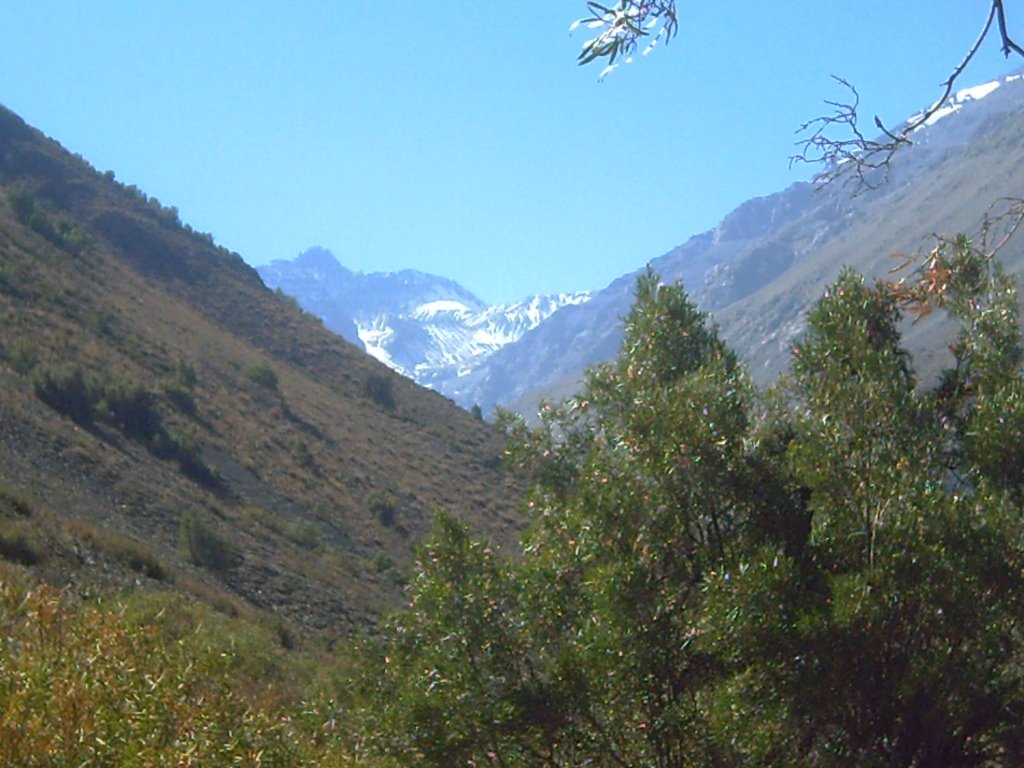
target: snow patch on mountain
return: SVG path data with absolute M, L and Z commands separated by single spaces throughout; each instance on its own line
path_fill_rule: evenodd
M 927 126 L 931 126 L 944 118 L 957 112 L 963 108 L 965 104 L 981 100 L 995 92 L 1003 83 L 1010 83 L 1023 78 L 1023 74 L 1013 74 L 995 80 L 958 90 L 954 95 L 949 97 L 932 115 L 914 130 L 919 130 Z M 910 117 L 906 122 L 911 124 L 920 120 L 926 111 L 921 111 Z
M 562 307 L 582 304 L 591 297 L 586 292 L 533 297 L 518 303 L 487 306 L 482 309 L 470 309 L 462 301 L 440 299 L 421 304 L 410 312 L 383 312 L 374 316 L 356 319 L 359 336 L 368 353 L 387 365 L 422 384 L 447 392 L 441 382 L 467 375 L 498 349 L 519 339 Z M 409 344 L 413 337 L 419 337 L 419 344 Z
M 587 292 L 531 297 L 521 302 L 489 306 L 453 280 L 412 270 L 363 274 L 346 269 L 326 249 L 314 247 L 290 261 L 280 259 L 257 269 L 266 284 L 295 298 L 304 309 L 320 317 L 328 328 L 344 335 L 382 363 L 424 385 L 453 397 L 456 381 L 472 372 L 497 350 L 518 340 L 563 307 L 585 303 L 591 297 Z
M 469 313 L 472 311 L 463 303 L 456 300 L 436 300 L 418 306 L 412 313 L 413 316 L 424 320 L 432 318 L 443 313 Z

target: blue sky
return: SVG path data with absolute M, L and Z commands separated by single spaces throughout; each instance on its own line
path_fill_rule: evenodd
M 348 267 L 364 271 L 413 268 L 453 277 L 488 302 L 513 301 L 534 293 L 600 288 L 716 223 L 738 203 L 808 177 L 807 169 L 787 167 L 798 125 L 824 111 L 823 100 L 842 96 L 828 77 L 835 73 L 858 85 L 864 112 L 894 123 L 927 105 L 981 28 L 986 0 L 834 0 L 680 4 L 679 36 L 652 55 L 597 82 L 600 66 L 578 67 L 574 62 L 586 30 L 569 35 L 569 23 L 585 13 L 585 0 L 391 2 L 73 1 L 0 2 L 0 102 L 99 168 L 179 209 L 181 218 L 254 264 L 294 256 L 312 244 L 327 246 Z M 966 87 L 1024 64 L 1003 58 L 993 39 L 962 79 Z

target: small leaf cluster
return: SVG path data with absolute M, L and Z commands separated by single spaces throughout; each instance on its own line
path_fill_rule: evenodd
M 606 59 L 607 65 L 601 74 L 602 78 L 622 63 L 630 63 L 640 40 L 646 38 L 650 40 L 641 55 L 646 55 L 655 47 L 659 40 L 670 40 L 678 32 L 678 21 L 674 0 L 621 0 L 616 4 L 605 6 L 592 0 L 587 2 L 588 16 L 574 22 L 570 28 L 570 32 L 583 25 L 592 30 L 600 30 L 596 36 L 584 42 L 577 60 L 581 66 L 597 60 Z

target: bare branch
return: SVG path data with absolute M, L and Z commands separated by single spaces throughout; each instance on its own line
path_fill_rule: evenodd
M 888 139 L 881 141 L 867 139 L 858 125 L 859 94 L 855 87 L 843 78 L 833 75 L 833 79 L 851 93 L 850 101 L 825 101 L 835 111 L 831 114 L 819 117 L 805 123 L 797 131 L 810 134 L 799 142 L 801 153 L 790 158 L 790 164 L 805 163 L 827 166 L 817 178 L 818 183 L 827 183 L 841 177 L 855 179 L 858 187 L 872 189 L 886 181 L 892 157 L 899 148 L 911 142 L 904 134 L 892 134 L 876 116 L 874 123 Z M 835 138 L 836 130 L 846 132 L 843 138 Z
M 945 107 L 956 83 L 991 31 L 994 19 L 998 22 L 1002 49 L 1005 56 L 1015 53 L 1024 57 L 1024 50 L 1009 37 L 1006 26 L 1003 0 L 991 0 L 986 20 L 977 38 L 943 84 L 941 95 L 926 109 L 913 117 L 897 130 L 889 129 L 878 116 L 874 116 L 873 124 L 881 133 L 878 139 L 866 139 L 858 124 L 859 95 L 854 87 L 841 77 L 832 77 L 852 93 L 850 103 L 826 101 L 835 111 L 831 114 L 816 118 L 802 125 L 796 133 L 809 135 L 797 142 L 800 152 L 790 158 L 790 165 L 806 163 L 824 166 L 825 170 L 815 178 L 821 185 L 840 179 L 853 183 L 857 191 L 876 188 L 888 180 L 893 158 L 899 150 L 913 143 L 910 137 L 913 132 L 926 125 Z M 835 139 L 835 130 L 845 131 L 845 135 Z
M 1011 239 L 1024 223 L 1024 198 L 1001 198 L 995 201 L 986 212 L 979 235 L 981 241 L 979 246 L 986 259 L 992 260 Z
M 1008 36 L 1005 18 L 1005 14 L 1003 0 L 993 0 L 993 8 L 998 18 L 998 23 L 1004 56 L 1008 57 L 1012 53 L 1016 53 L 1021 56 L 1024 56 L 1024 50 Z

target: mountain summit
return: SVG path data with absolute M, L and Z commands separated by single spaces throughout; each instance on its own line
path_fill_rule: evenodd
M 397 371 L 456 400 L 467 408 L 474 402 L 461 396 L 461 381 L 501 347 L 514 342 L 563 307 L 583 304 L 590 298 L 588 293 L 535 296 L 514 304 L 488 305 L 454 280 L 413 270 L 372 273 L 353 272 L 342 265 L 327 249 L 311 247 L 292 260 L 278 260 L 256 269 L 267 285 L 295 298 L 301 307 L 321 318 L 327 327 L 364 348 L 371 355 Z

